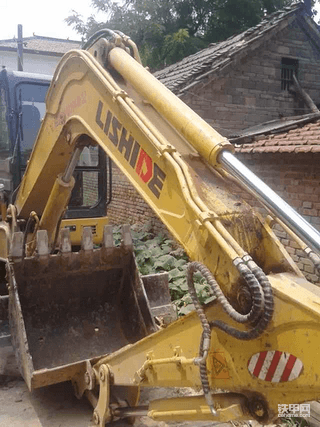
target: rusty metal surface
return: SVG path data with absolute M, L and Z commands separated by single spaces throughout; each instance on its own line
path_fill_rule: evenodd
M 177 319 L 177 311 L 175 305 L 171 301 L 169 286 L 169 276 L 167 272 L 163 273 L 152 274 L 143 276 L 142 275 L 142 279 L 147 296 L 150 306 L 150 310 L 160 327 L 166 326 L 172 322 Z
M 30 389 L 32 389 L 32 378 L 41 370 L 41 385 L 47 385 L 42 370 L 50 370 L 111 353 L 130 343 L 136 342 L 154 330 L 154 326 L 140 278 L 137 272 L 132 251 L 121 247 L 99 249 L 86 253 L 82 252 L 48 256 L 27 258 L 11 265 L 11 282 L 16 284 L 10 288 L 11 331 L 20 368 Z M 49 375 L 48 384 L 52 381 Z
M 163 273 L 153 274 L 142 276 L 143 282 L 151 308 L 164 305 L 170 304 L 171 300 L 169 288 L 169 276 L 167 272 Z
M 8 302 L 9 298 L 8 295 L 0 295 L 0 322 L 8 319 Z

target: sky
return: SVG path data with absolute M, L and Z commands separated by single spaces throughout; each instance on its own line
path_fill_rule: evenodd
M 27 37 L 35 35 L 75 40 L 79 40 L 82 38 L 75 31 L 64 22 L 64 19 L 71 14 L 75 10 L 86 18 L 97 12 L 91 7 L 91 0 L 53 0 L 49 2 L 45 0 L 0 0 L 0 14 L 1 18 L 0 33 L 0 40 L 16 37 L 18 32 L 17 27 L 20 23 L 23 27 L 23 37 Z M 318 16 L 316 22 L 320 17 L 320 5 L 318 1 Z M 98 17 L 103 21 L 103 14 Z
M 17 27 L 20 23 L 23 28 L 23 37 L 27 37 L 35 35 L 75 40 L 81 40 L 81 36 L 65 23 L 64 19 L 71 15 L 73 10 L 75 10 L 86 18 L 95 13 L 95 11 L 91 6 L 91 0 L 54 0 L 50 1 L 42 0 L 0 0 L 0 14 L 1 18 L 0 31 L 0 40 L 17 37 L 18 33 Z

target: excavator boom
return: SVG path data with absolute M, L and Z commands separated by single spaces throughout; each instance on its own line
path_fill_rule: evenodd
M 320 297 L 318 289 L 307 281 L 272 231 L 273 222 L 280 224 L 319 268 L 320 234 L 234 158 L 232 145 L 153 77 L 139 62 L 138 53 L 132 41 L 118 32 L 105 31 L 104 37 L 93 39 L 83 51 L 71 51 L 63 57 L 55 73 L 46 101 L 46 113 L 14 205 L 16 218 L 27 221 L 35 212 L 39 220 L 34 230 L 14 233 L 8 270 L 12 321 L 21 366 L 30 389 L 72 379 L 78 398 L 85 394 L 95 407 L 94 422 L 101 426 L 115 417 L 131 416 L 141 412 L 136 406 L 139 387 L 202 387 L 203 395 L 198 396 L 154 401 L 146 413 L 156 420 L 205 419 L 216 420 L 253 419 L 266 423 L 277 418 L 278 406 L 320 399 L 319 371 L 317 357 L 320 338 Z M 187 272 L 188 289 L 197 310 L 156 332 L 149 310 L 144 288 L 136 273 L 132 254 L 126 245 L 116 254 L 118 268 L 112 266 L 115 255 L 110 229 L 106 230 L 103 248 L 94 249 L 88 229 L 80 253 L 73 253 L 66 229 L 57 239 L 60 222 L 69 200 L 73 185 L 72 174 L 83 147 L 98 144 L 125 175 L 185 250 L 192 261 Z M 72 358 L 60 354 L 66 342 L 73 343 L 70 336 L 85 333 L 85 328 L 76 329 L 72 314 L 74 306 L 76 322 L 83 324 L 89 320 L 82 316 L 87 299 L 89 312 L 98 329 L 109 329 L 101 339 L 110 342 L 104 350 L 103 342 L 83 335 L 76 339 L 78 352 L 66 351 Z M 265 203 L 268 214 L 265 219 L 238 197 L 236 189 L 240 182 Z M 193 281 L 195 272 L 202 274 L 217 299 L 205 307 L 199 303 Z M 112 323 L 124 339 L 111 344 L 113 334 L 109 331 Z M 50 365 L 46 361 L 48 349 L 61 344 L 56 356 L 49 357 Z M 133 334 L 131 322 L 138 316 L 139 320 Z M 31 347 L 25 351 L 25 334 Z M 85 278 L 79 291 L 80 274 Z M 125 315 L 126 294 L 129 310 Z M 35 323 L 33 315 L 41 312 Z M 60 272 L 53 279 L 52 271 Z M 60 251 L 55 252 L 60 241 Z

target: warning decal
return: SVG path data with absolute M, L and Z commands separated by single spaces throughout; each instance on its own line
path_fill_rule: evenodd
M 301 360 L 289 353 L 278 351 L 265 351 L 254 354 L 249 360 L 248 365 L 248 369 L 251 374 L 261 380 L 277 383 L 291 381 L 299 377 L 303 368 L 303 364 Z
M 209 353 L 208 362 L 208 370 L 209 368 L 211 378 L 216 379 L 229 379 L 230 377 L 229 372 L 224 354 L 221 352 L 211 352 Z

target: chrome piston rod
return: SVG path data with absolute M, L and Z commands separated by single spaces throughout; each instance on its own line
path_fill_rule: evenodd
M 222 150 L 218 158 L 219 163 L 233 176 L 238 179 L 243 186 L 251 193 L 257 197 L 270 211 L 276 215 L 289 227 L 309 246 L 318 254 L 320 253 L 320 233 L 314 228 L 288 204 L 269 187 L 243 164 L 230 152 L 226 150 Z

